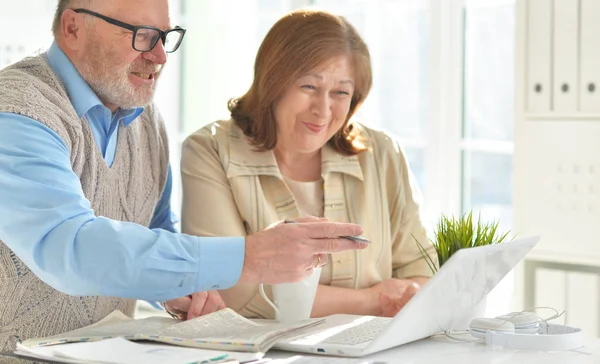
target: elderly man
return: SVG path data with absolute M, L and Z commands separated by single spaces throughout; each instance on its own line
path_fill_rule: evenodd
M 165 130 L 161 116 L 151 102 L 160 72 L 167 59 L 166 54 L 178 50 L 186 30 L 170 25 L 167 0 L 59 0 L 53 29 L 55 41 L 46 54 L 22 60 L 0 72 L 0 270 L 0 350 L 11 350 L 19 340 L 59 333 L 92 324 L 117 308 L 132 316 L 135 299 L 165 301 L 185 319 L 224 307 L 218 293 L 205 291 L 227 288 L 239 282 L 269 284 L 299 280 L 308 275 L 324 253 L 347 249 L 361 249 L 366 247 L 338 236 L 361 234 L 360 226 L 307 218 L 299 224 L 279 224 L 246 237 L 197 237 L 176 233 L 170 207 L 171 179 Z

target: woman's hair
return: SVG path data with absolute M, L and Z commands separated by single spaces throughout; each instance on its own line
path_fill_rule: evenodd
M 242 97 L 229 100 L 228 105 L 232 118 L 259 150 L 272 150 L 277 144 L 277 130 L 273 107 L 287 89 L 297 78 L 329 60 L 340 55 L 348 55 L 354 70 L 354 92 L 352 96 L 348 116 L 340 130 L 328 141 L 337 152 L 346 155 L 354 155 L 366 149 L 358 138 L 358 131 L 354 129 L 350 119 L 369 93 L 372 83 L 371 63 L 368 48 L 354 27 L 343 17 L 322 11 L 302 9 L 294 11 L 286 15 L 274 24 L 264 39 L 258 51 L 255 61 L 253 82 L 249 90 Z

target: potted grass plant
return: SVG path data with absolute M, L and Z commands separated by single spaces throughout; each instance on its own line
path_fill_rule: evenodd
M 444 265 L 454 253 L 461 249 L 476 247 L 501 243 L 508 240 L 512 240 L 514 237 L 509 238 L 510 231 L 504 232 L 499 232 L 499 221 L 486 222 L 482 221 L 479 215 L 475 221 L 472 211 L 457 217 L 442 215 L 438 221 L 433 232 L 433 237 L 429 239 L 435 250 L 438 260 L 437 265 L 432 256 L 427 253 L 422 243 L 415 239 L 421 254 L 424 258 L 434 274 L 437 272 L 438 268 Z M 480 317 L 484 317 L 487 305 L 487 297 L 484 297 L 474 305 L 470 313 L 469 318 Z
M 440 267 L 456 252 L 461 249 L 487 245 L 497 244 L 510 239 L 509 238 L 510 231 L 504 232 L 499 231 L 499 221 L 486 222 L 482 221 L 479 217 L 474 221 L 472 210 L 458 217 L 442 215 L 438 221 L 433 232 L 433 237 L 429 239 L 435 249 L 439 263 L 437 265 L 433 258 L 426 251 L 422 243 L 415 238 L 417 244 L 420 251 L 433 273 L 437 272 L 438 266 Z

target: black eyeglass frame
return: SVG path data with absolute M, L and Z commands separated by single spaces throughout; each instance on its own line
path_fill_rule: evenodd
M 181 36 L 178 42 L 171 51 L 164 50 L 168 53 L 173 53 L 180 47 L 187 29 L 176 26 L 175 28 L 164 31 L 158 28 L 151 26 L 135 26 L 118 20 L 84 8 L 71 9 L 77 13 L 84 13 L 101 19 L 108 23 L 128 30 L 133 32 L 132 43 L 132 48 L 139 52 L 149 52 L 155 47 L 159 40 L 162 40 L 164 46 L 166 43 L 166 38 L 169 33 L 173 32 L 177 32 L 181 34 Z M 135 43 L 137 31 L 141 29 L 147 29 L 157 31 L 159 36 L 147 50 L 141 50 L 135 47 Z

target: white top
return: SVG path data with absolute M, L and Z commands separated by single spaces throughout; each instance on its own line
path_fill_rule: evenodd
M 284 176 L 284 180 L 296 202 L 301 217 L 302 216 L 313 216 L 322 217 L 324 214 L 324 182 L 322 178 L 316 181 L 302 182 L 292 180 Z M 322 269 L 319 283 L 329 285 L 332 279 L 331 268 L 331 255 L 328 253 L 328 262 Z

